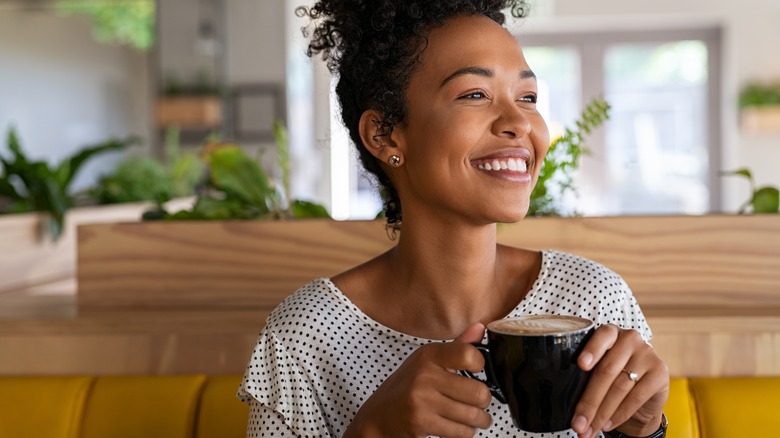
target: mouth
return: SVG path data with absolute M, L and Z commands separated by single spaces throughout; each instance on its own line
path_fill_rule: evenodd
M 530 152 L 524 149 L 511 149 L 513 150 L 496 153 L 478 158 L 471 161 L 471 165 L 482 172 L 491 176 L 513 182 L 525 183 L 530 182 L 531 178 L 529 170 L 533 165 Z
M 494 159 L 477 160 L 473 161 L 472 165 L 480 170 L 500 172 L 501 171 L 508 171 L 522 173 L 526 173 L 528 168 L 528 162 L 523 158 L 492 158 Z

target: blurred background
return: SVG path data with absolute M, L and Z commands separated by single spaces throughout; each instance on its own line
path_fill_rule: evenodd
M 104 154 L 87 163 L 73 183 L 74 191 L 91 187 L 130 153 L 166 160 L 166 132 L 176 124 L 182 151 L 198 151 L 210 135 L 240 144 L 250 155 L 274 162 L 273 122 L 278 119 L 288 127 L 292 196 L 324 204 L 335 219 L 374 218 L 381 205 L 372 187 L 359 170 L 330 92 L 334 82 L 320 60 L 305 57 L 306 41 L 300 29 L 308 23 L 294 14 L 301 0 L 0 0 L 0 134 L 14 128 L 29 157 L 56 162 L 85 146 L 113 137 L 141 136 L 142 146 Z M 634 2 L 615 0 L 536 0 L 528 18 L 510 24 L 540 81 L 540 108 L 554 135 L 561 135 L 591 99 L 602 96 L 611 106 L 609 121 L 586 138 L 588 152 L 575 176 L 578 196 L 568 195 L 562 200 L 570 210 L 589 216 L 736 212 L 751 192 L 743 179 L 724 176 L 720 172 L 748 167 L 759 184 L 780 185 L 780 123 L 746 123 L 744 113 L 752 104 L 745 94 L 757 84 L 773 85 L 780 82 L 780 3 L 774 0 L 705 0 Z M 189 107 L 181 107 L 182 97 L 189 98 Z

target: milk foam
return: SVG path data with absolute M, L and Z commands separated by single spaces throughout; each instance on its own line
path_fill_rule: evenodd
M 588 328 L 592 325 L 591 321 L 584 318 L 554 315 L 539 315 L 504 319 L 492 322 L 488 325 L 488 329 L 492 331 L 508 334 L 525 334 L 538 335 L 562 333 L 577 331 Z

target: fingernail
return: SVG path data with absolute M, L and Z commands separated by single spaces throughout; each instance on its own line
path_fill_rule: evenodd
M 590 367 L 593 360 L 593 355 L 590 353 L 583 353 L 581 356 L 581 360 L 584 366 L 584 367 L 588 368 Z
M 587 424 L 587 419 L 582 415 L 577 415 L 572 422 L 572 429 L 573 429 L 579 433 L 586 430 Z
M 611 419 L 608 419 L 604 424 L 602 428 L 603 431 L 610 431 L 612 428 L 613 423 Z

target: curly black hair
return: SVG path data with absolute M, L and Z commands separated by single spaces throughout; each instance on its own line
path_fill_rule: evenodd
M 384 118 L 377 121 L 377 136 L 389 135 L 395 125 L 407 123 L 405 91 L 421 55 L 427 45 L 426 36 L 431 29 L 442 26 L 450 18 L 466 15 L 484 16 L 502 25 L 506 22 L 503 10 L 510 10 L 513 16 L 518 18 L 526 16 L 528 5 L 522 0 L 320 0 L 310 8 L 300 7 L 296 12 L 299 17 L 308 17 L 316 23 L 307 52 L 309 56 L 321 53 L 330 71 L 338 77 L 336 92 L 341 108 L 342 119 L 357 149 L 364 168 L 376 177 L 384 203 L 384 213 L 389 226 L 397 230 L 401 222 L 401 204 L 396 190 L 377 159 L 362 146 L 358 124 L 364 111 L 375 108 Z M 308 36 L 307 27 L 303 35 Z

